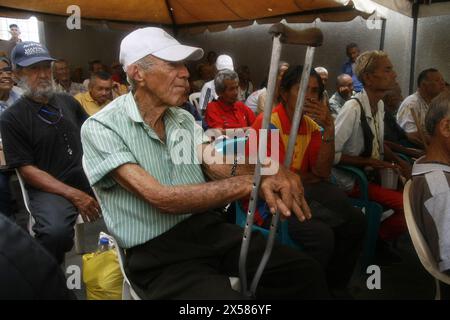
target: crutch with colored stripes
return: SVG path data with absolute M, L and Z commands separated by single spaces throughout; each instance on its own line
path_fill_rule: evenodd
M 309 80 L 309 76 L 314 56 L 315 48 L 321 45 L 323 41 L 323 36 L 321 30 L 317 28 L 311 28 L 299 31 L 294 30 L 281 23 L 272 26 L 269 31 L 273 36 L 273 43 L 266 99 L 264 109 L 264 115 L 262 129 L 268 130 L 269 126 L 273 103 L 277 76 L 282 47 L 282 44 L 305 45 L 307 46 L 306 56 L 295 109 L 284 166 L 290 169 L 291 162 L 305 98 L 305 94 Z M 267 139 L 261 139 L 258 144 L 258 149 L 257 162 L 255 168 L 253 184 L 244 232 L 240 255 L 239 266 L 239 270 L 241 286 L 241 293 L 248 298 L 254 297 L 258 283 L 271 254 L 277 230 L 279 219 L 279 211 L 272 217 L 269 234 L 265 250 L 249 289 L 247 280 L 246 267 L 247 256 L 250 242 L 254 216 L 257 202 L 261 179 L 261 159 L 259 158 L 261 154 L 266 155 L 267 143 Z

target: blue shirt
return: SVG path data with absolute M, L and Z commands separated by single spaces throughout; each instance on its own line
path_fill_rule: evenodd
M 10 90 L 9 97 L 7 101 L 0 100 L 0 114 L 13 104 L 20 98 L 22 94 L 22 90 L 19 88 L 15 86 Z
M 352 77 L 354 90 L 355 92 L 359 92 L 362 91 L 363 87 L 363 85 L 359 80 L 355 74 L 353 72 L 352 62 L 349 60 L 342 66 L 342 73 L 344 73 L 349 75 Z

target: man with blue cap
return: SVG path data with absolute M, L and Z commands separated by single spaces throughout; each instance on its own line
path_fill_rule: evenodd
M 5 111 L 1 114 L 0 125 L 6 162 L 10 169 L 18 169 L 26 183 L 30 199 L 31 213 L 36 221 L 33 228 L 36 238 L 56 259 L 59 263 L 63 262 L 65 253 L 73 247 L 74 226 L 79 213 L 87 221 L 95 220 L 99 216 L 100 208 L 95 199 L 90 194 L 91 190 L 83 172 L 81 160 L 82 154 L 80 135 L 81 125 L 87 117 L 78 102 L 69 95 L 55 93 L 55 86 L 52 77 L 51 62 L 55 60 L 50 55 L 46 47 L 37 42 L 19 42 L 11 52 L 12 67 L 18 79 L 19 85 L 24 91 L 23 96 Z

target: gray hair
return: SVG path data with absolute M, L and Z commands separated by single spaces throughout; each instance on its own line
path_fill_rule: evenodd
M 145 72 L 147 72 L 151 69 L 154 64 L 154 61 L 152 61 L 151 57 L 153 57 L 152 55 L 148 55 L 144 57 L 131 64 L 128 66 L 126 71 L 127 81 L 130 85 L 131 87 L 131 91 L 134 91 L 137 85 L 136 81 L 130 76 L 129 71 L 131 66 L 135 65 L 140 69 Z
M 385 52 L 377 50 L 367 51 L 358 56 L 355 62 L 355 73 L 359 80 L 364 84 L 364 74 L 370 73 L 375 71 L 379 59 L 388 56 Z
M 219 71 L 214 80 L 215 90 L 217 94 L 223 93 L 226 90 L 224 82 L 226 80 L 235 80 L 239 81 L 239 79 L 238 74 L 234 71 L 226 69 Z
M 442 119 L 446 117 L 450 117 L 450 91 L 446 90 L 440 94 L 432 100 L 429 110 L 426 115 L 425 121 L 425 125 L 427 132 L 431 135 L 433 135 L 436 127 Z

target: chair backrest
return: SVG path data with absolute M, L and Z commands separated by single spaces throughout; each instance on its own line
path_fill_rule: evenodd
M 112 236 L 111 237 L 111 233 L 108 229 L 109 234 L 109 238 L 112 242 L 117 254 L 119 264 L 121 272 L 124 278 L 124 291 L 128 289 L 129 289 L 131 297 L 135 300 L 141 300 L 141 299 L 133 289 L 129 280 L 125 272 L 124 265 L 125 255 L 124 251 L 118 244 L 116 239 Z M 91 188 L 94 194 L 96 199 L 100 206 L 101 208 L 101 202 L 95 187 L 91 186 Z M 84 171 L 86 175 L 88 174 L 84 156 L 82 158 L 82 166 Z M 125 294 L 123 294 L 124 298 Z M 125 287 L 127 286 L 128 288 Z
M 199 113 L 200 115 L 201 113 L 201 109 L 199 104 L 199 100 L 201 95 L 201 92 L 196 92 L 191 94 L 190 93 L 189 100 L 196 108 Z
M 424 238 L 422 233 L 418 227 L 413 215 L 409 197 L 411 186 L 411 179 L 405 186 L 403 194 L 404 209 L 407 226 L 415 249 L 424 268 L 435 278 L 445 283 L 450 284 L 450 277 L 439 271 L 437 263 L 431 253 L 428 244 Z
M 21 190 L 25 207 L 29 214 L 31 214 L 31 212 L 29 202 L 29 198 L 28 193 L 25 187 L 25 183 L 18 169 L 15 169 L 15 172 L 17 176 Z

